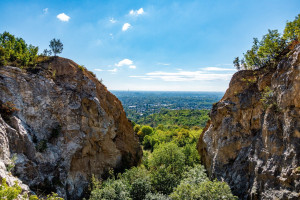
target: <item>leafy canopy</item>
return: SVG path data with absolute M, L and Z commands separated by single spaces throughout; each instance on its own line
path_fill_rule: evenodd
M 62 53 L 63 48 L 63 44 L 61 43 L 60 39 L 54 39 L 56 38 L 52 39 L 50 42 L 50 45 L 49 46 L 54 54 L 55 57 L 56 55 Z
M 5 33 L 0 34 L 0 65 L 10 65 L 19 67 L 23 67 L 34 66 L 36 63 L 38 49 L 39 48 L 32 45 L 27 45 L 25 41 L 21 38 L 18 38 L 8 32 L 3 32 Z
M 287 22 L 282 36 L 277 30 L 268 30 L 268 33 L 262 37 L 260 41 L 256 38 L 253 39 L 253 44 L 251 49 L 246 52 L 243 56 L 245 56 L 240 60 L 238 56 L 234 59 L 233 63 L 237 70 L 243 69 L 250 70 L 256 69 L 260 68 L 269 64 L 275 63 L 280 57 L 285 55 L 287 47 L 293 49 L 295 45 L 299 43 L 300 33 L 300 13 L 295 19 L 295 20 L 291 22 Z

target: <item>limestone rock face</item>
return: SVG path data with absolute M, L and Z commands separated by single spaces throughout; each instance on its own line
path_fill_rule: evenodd
M 289 56 L 272 69 L 263 68 L 258 70 L 250 71 L 239 71 L 233 76 L 228 89 L 222 99 L 214 105 L 210 114 L 211 119 L 208 123 L 198 142 L 198 149 L 203 163 L 206 167 L 211 177 L 225 180 L 231 187 L 235 195 L 238 195 L 240 199 L 300 199 L 300 147 L 300 45 L 296 49 L 290 52 Z
M 17 158 L 15 166 L 12 173 L 36 192 L 48 192 L 53 191 L 68 199 L 78 199 L 86 193 L 91 176 L 105 177 L 109 169 L 121 170 L 137 164 L 140 160 L 142 152 L 137 138 L 119 100 L 102 84 L 88 72 L 79 68 L 77 64 L 70 60 L 62 58 L 55 58 L 47 62 L 43 63 L 35 69 L 25 71 L 14 67 L 0 67 L 0 101 L 5 102 L 12 102 L 18 110 L 13 116 L 6 120 L 0 119 L 0 170 L 10 162 L 11 155 L 15 154 Z

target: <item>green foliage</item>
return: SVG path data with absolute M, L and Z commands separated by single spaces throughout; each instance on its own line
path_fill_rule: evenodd
M 90 200 L 97 200 L 101 199 L 110 200 L 131 200 L 128 187 L 120 180 L 108 179 L 101 188 L 94 189 L 91 193 Z
M 52 192 L 51 194 L 47 195 L 46 200 L 65 200 L 57 195 L 59 194 L 57 194 Z
M 141 127 L 139 124 L 135 124 L 134 128 L 133 128 L 135 133 L 138 133 L 140 131 Z
M 15 166 L 15 165 L 17 158 L 16 154 L 14 154 L 10 160 L 11 161 L 10 164 L 8 164 L 6 168 L 9 173 Z
M 272 91 L 268 86 L 264 89 L 264 90 L 261 96 L 262 96 L 260 100 L 263 103 L 264 109 L 267 109 L 270 105 L 275 104 L 274 95 L 273 89 Z
M 245 62 L 243 66 L 246 69 L 254 69 L 259 68 L 266 65 L 268 63 L 275 61 L 275 60 L 280 54 L 284 49 L 286 47 L 285 40 L 283 40 L 281 36 L 278 32 L 277 30 L 268 30 L 268 34 L 267 34 L 263 36 L 261 41 L 260 41 L 256 38 L 254 38 L 253 45 L 251 49 L 247 51 L 244 55 Z
M 145 198 L 144 200 L 171 200 L 168 196 L 160 193 L 148 193 Z
M 166 144 L 162 144 L 157 147 L 154 151 L 150 160 L 150 168 L 152 172 L 151 175 L 151 181 L 152 185 L 155 190 L 164 194 L 170 194 L 175 186 L 180 182 L 181 175 L 184 170 L 185 159 L 185 155 L 177 145 L 173 143 L 168 143 Z
M 51 56 L 52 52 L 51 50 L 45 49 L 44 49 L 43 53 L 40 55 L 45 56 Z
M 2 184 L 0 186 L 0 199 L 11 200 L 17 199 L 18 196 L 22 191 L 21 187 L 19 186 L 17 182 L 15 182 L 15 184 L 13 186 L 9 187 L 6 182 L 6 180 L 4 177 L 2 180 Z
M 146 124 L 155 127 L 159 126 L 161 124 L 172 126 L 176 125 L 181 126 L 191 127 L 196 126 L 204 127 L 206 123 L 209 119 L 208 113 L 211 111 L 207 110 L 169 110 L 163 109 L 158 113 L 156 113 L 148 116 L 137 121 L 138 124 Z
M 139 135 L 144 136 L 143 141 L 144 148 L 142 162 L 140 166 L 129 169 L 122 174 L 118 174 L 118 179 L 112 177 L 102 183 L 98 182 L 92 191 L 91 199 L 120 199 L 122 190 L 122 199 L 143 200 L 169 200 L 174 198 L 181 199 L 233 199 L 228 197 L 232 196 L 230 189 L 227 184 L 223 182 L 213 181 L 209 180 L 202 165 L 199 166 L 200 158 L 196 148 L 196 144 L 202 131 L 199 126 L 184 126 L 170 125 L 168 121 L 164 120 L 161 124 L 152 129 L 151 126 L 135 124 L 134 129 Z M 187 198 L 185 198 L 184 194 L 187 194 Z M 185 112 L 187 115 L 191 112 Z M 206 196 L 202 193 L 208 193 Z
M 157 127 L 151 135 L 146 135 L 143 140 L 142 144 L 144 145 L 144 149 L 153 151 L 154 147 L 162 143 L 167 143 L 172 141 L 172 142 L 176 144 L 180 147 L 182 147 L 188 144 L 192 144 L 197 142 L 200 135 L 202 131 L 203 130 L 198 127 L 194 127 L 190 129 L 180 127 L 176 126 L 171 127 L 162 125 Z
M 184 174 L 184 178 L 183 179 L 180 183 L 175 189 L 173 193 L 170 195 L 172 199 L 177 200 L 181 200 L 186 199 L 188 200 L 193 199 L 197 200 L 216 199 L 238 199 L 232 195 L 229 187 L 226 182 L 214 181 L 210 181 L 206 175 L 204 167 L 200 165 L 197 165 Z
M 82 71 L 86 70 L 85 69 L 84 65 L 78 65 L 78 68 Z
M 297 15 L 299 16 L 296 16 L 294 21 L 290 22 L 287 22 L 286 26 L 284 30 L 283 38 L 289 42 L 289 43 L 296 40 L 299 41 L 300 37 L 300 14 Z
M 23 67 L 34 66 L 36 63 L 38 49 L 39 48 L 32 45 L 27 45 L 23 39 L 21 38 L 16 38 L 13 34 L 12 36 L 9 32 L 5 32 L 2 34 L 0 34 L 0 65 L 11 65 L 19 67 Z
M 233 62 L 233 63 L 237 70 L 240 70 L 241 69 L 241 65 L 240 62 L 239 57 L 236 57 Z
M 54 54 L 55 57 L 56 55 L 61 53 L 63 49 L 63 45 L 60 40 L 61 39 L 54 39 L 56 38 L 52 39 L 50 42 L 50 45 L 49 46 Z
M 277 62 L 278 58 L 286 54 L 285 50 L 286 50 L 288 46 L 293 49 L 295 45 L 299 43 L 300 33 L 300 13 L 295 19 L 295 20 L 291 22 L 287 22 L 282 37 L 278 30 L 268 30 L 268 33 L 262 37 L 261 42 L 256 38 L 254 38 L 253 44 L 251 49 L 246 52 L 243 59 L 241 61 L 237 56 L 233 62 L 235 67 L 240 71 L 241 68 L 251 70 L 255 69 L 260 68 L 269 64 Z

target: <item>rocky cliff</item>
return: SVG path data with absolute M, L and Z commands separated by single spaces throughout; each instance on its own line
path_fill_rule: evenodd
M 16 110 L 12 116 L 2 111 L 0 118 L 0 178 L 6 178 L 10 184 L 16 179 L 11 176 L 16 176 L 23 182 L 22 187 L 28 190 L 28 185 L 34 192 L 46 193 L 51 191 L 56 192 L 63 197 L 69 199 L 78 199 L 86 193 L 91 176 L 105 177 L 110 167 L 118 171 L 137 164 L 141 157 L 142 152 L 131 125 L 126 116 L 120 101 L 112 94 L 89 72 L 72 61 L 64 58 L 53 58 L 33 68 L 25 70 L 19 68 L 7 66 L 0 67 L 0 100 L 2 105 L 7 106 L 8 102 L 14 103 Z M 7 170 L 12 163 L 12 157 L 16 158 L 15 166 L 12 170 L 12 175 Z
M 300 46 L 298 46 L 283 59 L 272 67 L 265 67 L 257 70 L 249 71 L 239 71 L 233 76 L 228 89 L 222 99 L 214 105 L 210 114 L 211 119 L 208 123 L 198 142 L 198 150 L 201 156 L 202 162 L 206 167 L 210 176 L 214 178 L 222 179 L 229 183 L 235 195 L 238 195 L 240 199 L 300 199 L 300 158 Z

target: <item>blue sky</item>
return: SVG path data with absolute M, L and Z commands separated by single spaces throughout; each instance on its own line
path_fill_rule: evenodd
M 231 61 L 251 47 L 253 37 L 261 38 L 269 29 L 277 29 L 282 32 L 286 22 L 294 19 L 300 12 L 300 0 L 230 0 L 199 0 L 195 1 L 183 0 L 179 1 L 163 0 L 117 0 L 98 0 L 72 1 L 52 0 L 46 1 L 38 0 L 34 1 L 18 0 L 0 0 L 0 32 L 8 31 L 18 37 L 22 37 L 28 43 L 39 46 L 40 52 L 48 46 L 51 39 L 58 38 L 64 43 L 64 51 L 60 56 L 71 59 L 93 71 L 110 90 L 156 90 L 179 91 L 226 91 L 232 75 L 235 71 Z

